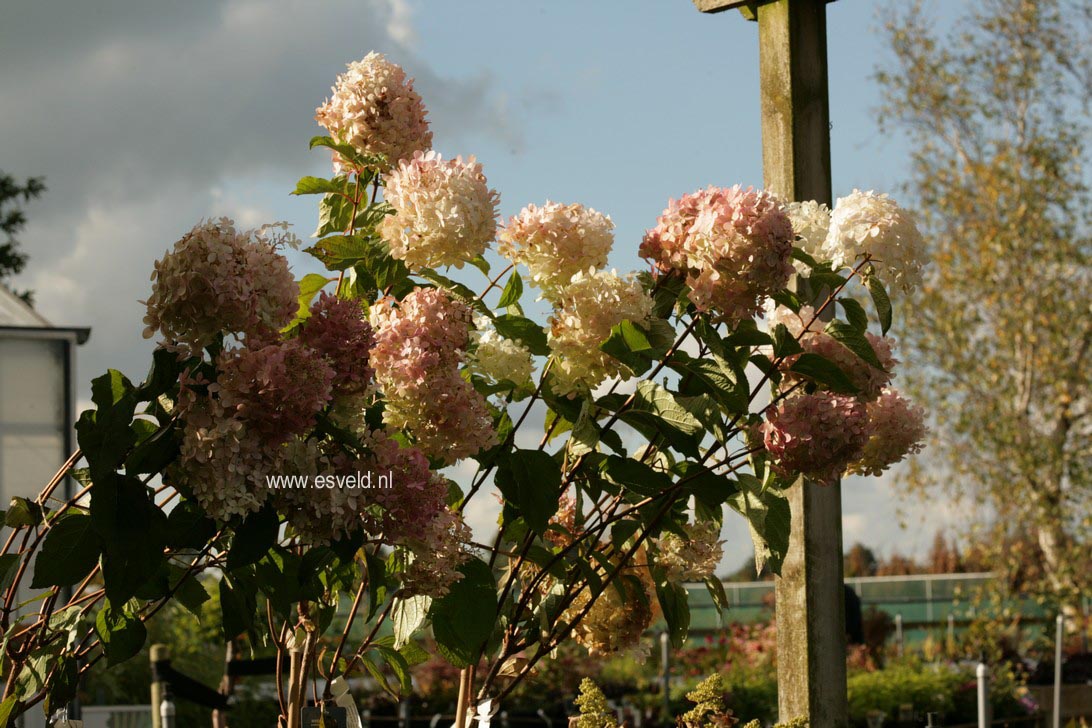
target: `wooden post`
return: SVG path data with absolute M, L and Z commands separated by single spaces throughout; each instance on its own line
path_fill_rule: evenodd
M 792 516 L 789 549 L 776 583 L 779 717 L 781 722 L 807 716 L 812 728 L 844 727 L 848 719 L 840 484 L 821 486 L 800 481 L 787 491 Z M 758 20 L 764 185 L 787 200 L 814 200 L 828 204 L 832 202 L 826 40 L 826 0 L 693 0 L 700 10 L 711 13 L 738 7 L 745 17 Z
M 153 670 L 150 694 L 152 724 L 153 728 L 162 728 L 161 705 L 163 701 L 165 689 L 164 684 L 156 679 L 156 675 Z M 169 649 L 167 645 L 161 644 L 153 644 L 150 648 L 149 653 L 150 665 L 154 666 L 158 662 L 169 659 Z

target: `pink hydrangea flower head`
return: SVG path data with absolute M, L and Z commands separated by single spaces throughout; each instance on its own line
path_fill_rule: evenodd
M 336 395 L 355 395 L 364 391 L 371 383 L 374 373 L 369 364 L 373 338 L 372 327 L 364 317 L 364 312 L 359 303 L 322 292 L 310 308 L 310 316 L 300 329 L 299 340 L 306 346 L 324 356 L 334 371 L 333 389 Z
M 437 152 L 426 153 L 416 152 L 411 159 L 403 159 L 387 178 L 385 184 L 385 199 L 394 208 L 394 214 L 384 218 L 379 227 L 380 234 L 389 245 L 392 256 L 405 262 L 411 270 L 452 265 L 458 268 L 486 251 L 496 235 L 498 194 L 488 186 L 480 164 L 472 157 L 465 161 L 460 157 L 445 161 Z
M 544 296 L 554 299 L 575 274 L 605 266 L 613 243 L 613 224 L 610 217 L 579 204 L 561 204 L 548 202 L 541 207 L 531 204 L 509 220 L 500 233 L 498 251 L 513 262 L 525 265 L 531 273 L 531 281 L 542 289 Z
M 272 343 L 253 349 L 247 348 L 227 350 L 218 357 L 219 374 L 215 388 L 221 404 L 229 414 L 247 422 L 249 428 L 273 442 L 282 442 L 294 434 L 302 434 L 314 425 L 316 414 L 330 401 L 334 370 L 323 356 L 296 339 Z
M 152 293 L 146 302 L 144 338 L 151 338 L 158 331 L 164 338 L 162 345 L 186 355 L 197 355 L 222 334 L 242 337 L 269 336 L 289 323 L 297 310 L 298 287 L 289 270 L 287 261 L 276 249 L 290 236 L 272 236 L 264 229 L 239 233 L 229 219 L 200 223 L 175 244 L 173 249 L 154 264 Z
M 760 427 L 765 448 L 769 454 L 777 471 L 786 476 L 802 474 L 822 484 L 833 482 L 840 477 L 850 463 L 859 457 L 871 433 L 866 404 L 857 398 L 821 391 L 813 394 L 804 394 L 788 397 L 766 411 L 766 420 Z
M 850 467 L 850 472 L 866 475 L 879 475 L 909 455 L 916 454 L 924 448 L 924 440 L 927 434 L 924 410 L 892 388 L 885 388 L 877 400 L 868 404 L 868 412 L 871 434 L 860 456 Z
M 453 584 L 463 577 L 458 567 L 470 558 L 469 543 L 473 535 L 461 515 L 445 507 L 430 520 L 418 526 L 415 535 L 406 540 L 413 556 L 408 567 L 402 576 L 402 588 L 407 595 L 422 594 L 438 598 L 447 594 Z
M 402 68 L 390 62 L 382 54 L 371 52 L 362 60 L 348 64 L 347 71 L 338 77 L 330 98 L 316 109 L 316 121 L 336 139 L 349 144 L 361 153 L 369 155 L 384 155 L 387 168 L 404 159 L 411 158 L 415 152 L 428 150 L 432 143 L 425 105 Z M 348 166 L 335 151 L 334 156 L 335 169 L 344 172 Z
M 794 236 L 792 225 L 780 200 L 769 192 L 736 186 L 731 188 L 708 188 L 671 201 L 653 229 L 647 232 L 640 248 L 640 255 L 650 261 L 661 274 L 676 271 L 684 275 L 691 290 L 690 299 L 699 309 L 717 311 L 725 320 L 738 321 L 758 313 L 766 297 L 783 289 L 793 272 L 791 257 Z

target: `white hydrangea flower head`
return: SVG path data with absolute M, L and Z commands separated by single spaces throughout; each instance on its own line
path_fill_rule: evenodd
M 814 201 L 808 201 L 787 203 L 785 209 L 797 239 L 795 245 L 818 261 L 824 257 L 824 247 L 830 226 L 831 210 L 827 205 Z M 798 274 L 807 274 L 810 269 L 804 262 L 793 259 L 793 265 Z
M 838 199 L 831 215 L 829 232 L 824 245 L 824 258 L 830 259 L 837 268 L 853 268 L 865 255 L 870 255 L 885 281 L 898 286 L 905 291 L 910 291 L 920 285 L 926 257 L 925 243 L 911 215 L 886 194 L 854 190 L 850 195 Z
M 531 281 L 543 290 L 543 295 L 553 300 L 570 281 L 574 275 L 589 268 L 598 269 L 606 265 L 613 242 L 613 224 L 610 217 L 580 204 L 562 204 L 547 202 L 544 206 L 528 205 L 518 215 L 511 218 L 499 234 L 498 252 L 514 262 L 524 264 L 531 273 Z
M 427 119 L 427 111 L 421 98 L 413 88 L 413 80 L 408 78 L 401 67 L 388 61 L 382 54 L 372 52 L 360 61 L 348 64 L 347 71 L 338 77 L 330 98 L 316 109 L 316 121 L 336 139 L 352 146 L 363 154 L 384 156 L 389 167 L 419 151 L 431 148 L 432 136 Z M 335 151 L 334 156 L 335 169 L 344 173 L 346 164 Z
M 569 285 L 561 290 L 550 323 L 549 345 L 556 359 L 551 370 L 555 376 L 555 389 L 559 395 L 568 396 L 589 392 L 609 377 L 629 378 L 632 374 L 627 367 L 598 348 L 609 337 L 612 328 L 625 320 L 638 324 L 644 324 L 652 314 L 653 301 L 633 275 L 620 276 L 614 271 L 588 271 L 574 275 Z
M 493 329 L 480 330 L 474 334 L 477 344 L 476 348 L 467 358 L 467 364 L 471 371 L 494 383 L 509 381 L 518 387 L 532 384 L 533 360 L 531 352 L 524 346 L 517 342 L 502 336 Z
M 672 532 L 666 532 L 656 542 L 658 549 L 656 561 L 663 570 L 666 579 L 675 583 L 700 581 L 713 575 L 722 558 L 724 541 L 719 538 L 720 530 L 716 523 L 708 520 L 685 525 L 686 538 Z
M 487 250 L 496 235 L 498 193 L 489 187 L 480 165 L 474 158 L 445 160 L 436 152 L 423 153 L 418 150 L 411 159 L 403 159 L 385 180 L 385 199 L 394 209 L 394 214 L 384 218 L 379 227 L 380 234 L 389 245 L 392 256 L 404 261 L 411 270 L 452 265 L 458 268 Z

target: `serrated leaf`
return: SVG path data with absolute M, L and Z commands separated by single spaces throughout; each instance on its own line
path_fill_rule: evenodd
M 864 332 L 868 326 L 868 316 L 860 302 L 852 298 L 845 297 L 837 299 L 837 304 L 843 308 L 848 323 L 857 330 Z
M 869 275 L 867 281 L 867 285 L 874 304 L 881 327 L 882 332 L 885 336 L 892 324 L 893 312 L 892 304 L 883 284 L 875 275 Z
M 394 646 L 396 650 L 410 643 L 412 636 L 426 622 L 433 599 L 426 595 L 416 595 L 408 598 L 397 597 L 392 608 L 391 616 L 394 632 Z
M 97 615 L 95 629 L 99 637 L 107 658 L 108 665 L 113 666 L 125 661 L 138 654 L 147 639 L 147 631 L 144 624 L 135 616 L 129 613 L 124 607 L 117 608 L 108 599 Z
M 507 501 L 515 506 L 529 526 L 539 533 L 544 533 L 551 517 L 557 512 L 561 480 L 561 468 L 549 454 L 539 450 L 515 449 L 500 463 L 495 478 L 496 485 Z

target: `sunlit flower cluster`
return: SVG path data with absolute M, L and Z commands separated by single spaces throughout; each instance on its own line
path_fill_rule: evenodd
M 518 215 L 511 218 L 499 234 L 499 252 L 514 262 L 524 264 L 530 272 L 532 282 L 543 290 L 543 294 L 552 299 L 567 285 L 575 274 L 605 266 L 613 243 L 613 224 L 610 217 L 579 204 L 562 204 L 547 202 L 544 206 L 528 205 Z
M 829 233 L 824 246 L 825 257 L 833 261 L 836 268 L 853 267 L 865 256 L 869 255 L 885 280 L 909 291 L 920 284 L 926 256 L 925 244 L 912 216 L 887 195 L 854 190 L 849 196 L 838 199 L 831 215 Z
M 470 558 L 469 544 L 472 534 L 461 515 L 449 509 L 444 509 L 417 531 L 413 541 L 413 559 L 402 576 L 403 591 L 406 595 L 423 594 L 436 598 L 446 595 L 453 584 L 463 577 L 458 567 Z
M 305 346 L 296 338 L 259 347 L 226 350 L 218 357 L 217 364 L 220 373 L 214 388 L 227 414 L 245 420 L 250 428 L 271 442 L 281 442 L 295 434 L 300 434 L 313 427 L 315 416 L 330 400 L 334 371 L 321 354 Z
M 615 579 L 612 585 L 602 590 L 584 617 L 573 630 L 573 638 L 588 651 L 591 656 L 605 656 L 620 653 L 629 653 L 636 658 L 643 660 L 647 655 L 647 650 L 641 648 L 640 637 L 653 621 L 653 600 L 647 570 L 642 565 L 625 569 Z M 571 621 L 585 609 L 591 600 L 589 589 L 585 586 L 562 616 L 562 620 Z
M 401 67 L 386 60 L 382 54 L 371 52 L 362 60 L 348 64 L 347 71 L 339 76 L 329 99 L 316 109 L 315 120 L 340 142 L 347 143 L 365 155 L 382 155 L 389 167 L 419 151 L 426 151 L 431 147 L 432 135 L 426 118 L 427 112 L 421 98 L 413 88 L 413 80 L 407 78 Z M 342 171 L 351 166 L 334 151 L 335 168 Z
M 665 578 L 673 582 L 700 581 L 713 575 L 722 558 L 724 541 L 720 540 L 720 528 L 714 521 L 700 521 L 683 526 L 687 537 L 668 531 L 656 541 L 658 552 L 655 562 L 663 569 Z
M 475 332 L 476 348 L 467 356 L 467 366 L 474 373 L 492 383 L 511 382 L 518 387 L 528 385 L 532 382 L 533 360 L 530 351 L 520 343 L 502 336 L 495 329 L 486 329 Z
M 785 208 L 797 240 L 796 246 L 815 259 L 822 260 L 825 254 L 824 247 L 830 224 L 831 211 L 826 205 L 815 201 L 804 201 L 802 202 L 789 202 Z M 793 264 L 798 273 L 806 273 L 811 269 L 804 262 L 793 260 Z
M 651 315 L 653 302 L 637 280 L 630 276 L 622 277 L 611 271 L 577 273 L 562 291 L 550 323 L 549 345 L 556 358 L 551 371 L 555 377 L 555 389 L 559 395 L 570 396 L 588 392 L 610 377 L 630 377 L 632 372 L 623 364 L 599 349 L 600 345 L 608 338 L 613 327 L 626 320 L 639 324 L 646 322 Z
M 269 336 L 291 321 L 297 309 L 298 287 L 283 256 L 276 249 L 288 236 L 271 236 L 266 229 L 238 233 L 231 220 L 224 218 L 198 224 L 174 245 L 173 249 L 154 265 L 152 292 L 147 301 L 144 337 L 149 339 L 158 332 L 164 337 L 163 345 L 187 355 L 198 354 L 222 334 L 235 335 L 243 338 Z
M 418 447 L 431 457 L 449 464 L 473 454 L 495 443 L 495 434 L 485 400 L 461 375 L 458 369 L 468 342 L 471 314 L 468 306 L 439 289 L 419 288 L 410 293 L 396 306 L 383 301 L 372 308 L 371 317 L 376 339 L 371 361 L 386 401 L 384 420 L 390 427 L 411 431 Z
M 850 467 L 850 472 L 865 475 L 880 475 L 891 466 L 903 460 L 907 455 L 916 454 L 924 448 L 924 440 L 927 433 L 924 410 L 892 388 L 886 388 L 877 400 L 868 404 L 871 435 L 860 456 Z
M 815 393 L 790 396 L 767 410 L 765 422 L 760 427 L 765 447 L 778 471 L 788 475 L 800 473 L 822 484 L 830 483 L 839 478 L 849 464 L 859 457 L 870 435 L 870 429 L 866 404 L 857 398 L 820 391 Z
M 323 291 L 311 306 L 309 317 L 300 329 L 299 339 L 304 345 L 324 356 L 334 371 L 333 392 L 337 395 L 356 395 L 364 391 L 370 384 L 374 373 L 369 364 L 373 337 L 372 328 L 364 317 L 364 310 L 357 301 L 339 298 Z
M 404 261 L 411 270 L 452 265 L 459 268 L 466 262 L 484 253 L 495 237 L 499 196 L 487 183 L 480 164 L 471 157 L 465 161 L 460 157 L 445 161 L 437 152 L 426 153 L 416 152 L 412 159 L 405 159 L 391 172 L 385 183 L 385 199 L 394 208 L 394 214 L 384 218 L 379 227 L 379 232 L 390 247 L 391 255 Z
M 691 288 L 690 299 L 699 309 L 716 311 L 729 321 L 736 321 L 751 317 L 759 311 L 766 297 L 784 289 L 793 271 L 791 260 L 793 228 L 780 200 L 768 192 L 735 186 L 731 188 L 710 187 L 673 200 L 661 216 L 656 227 L 647 232 L 640 248 L 640 255 L 651 261 L 660 272 L 679 271 Z

